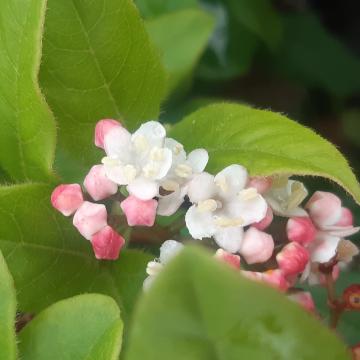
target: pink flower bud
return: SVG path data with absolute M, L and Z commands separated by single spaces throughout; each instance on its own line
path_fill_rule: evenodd
M 110 226 L 106 226 L 92 236 L 91 240 L 95 256 L 97 259 L 116 260 L 119 256 L 120 251 L 123 246 L 125 242 L 124 238 L 120 235 L 112 228 Z
M 107 214 L 106 207 L 102 204 L 97 204 L 85 201 L 76 212 L 73 219 L 73 224 L 78 230 L 87 240 L 91 240 L 91 237 L 107 225 Z
M 265 216 L 264 219 L 259 222 L 255 223 L 254 223 L 251 225 L 259 230 L 264 230 L 272 223 L 273 219 L 273 212 L 269 205 Z
M 263 273 L 263 278 L 261 279 L 265 282 L 281 291 L 286 291 L 289 287 L 289 285 L 282 271 L 278 269 L 274 269 L 276 270 L 269 270 Z
M 264 232 L 260 231 L 253 227 L 251 227 L 245 232 L 242 243 L 240 251 L 241 254 L 245 259 L 248 264 L 261 263 L 267 261 L 272 255 L 274 248 L 274 242 L 272 236 Z
M 315 305 L 312 296 L 310 292 L 300 291 L 293 294 L 289 295 L 288 296 L 289 299 L 297 303 L 303 307 L 306 310 L 310 312 L 314 312 L 315 310 Z
M 240 267 L 240 257 L 237 255 L 232 254 L 223 250 L 224 249 L 218 249 L 215 254 L 215 258 L 216 258 L 226 263 L 232 267 L 236 269 L 239 269 Z
M 294 217 L 289 219 L 287 225 L 286 229 L 287 233 L 287 236 L 290 241 L 296 242 L 304 246 L 310 244 L 315 238 L 317 230 L 309 217 Z
M 116 127 L 120 127 L 122 126 L 118 121 L 111 119 L 104 119 L 99 121 L 96 125 L 95 130 L 95 145 L 100 148 L 104 149 L 104 139 L 107 133 L 111 130 Z
M 276 270 L 269 270 L 263 273 L 259 272 L 247 271 L 241 271 L 242 275 L 252 280 L 256 281 L 263 282 L 281 291 L 286 291 L 289 287 L 289 285 L 285 277 L 281 271 L 278 269 L 274 269 Z
M 309 260 L 309 255 L 308 250 L 296 242 L 293 242 L 286 245 L 276 257 L 280 269 L 284 274 L 285 276 L 289 276 L 298 274 L 303 272 Z
M 325 192 L 317 191 L 310 199 L 306 205 L 306 207 L 308 210 L 311 218 L 314 223 L 321 228 L 323 228 L 327 226 L 331 226 L 335 224 L 340 220 L 342 212 L 341 204 L 341 200 L 335 195 L 329 192 Z
M 351 211 L 348 208 L 342 207 L 341 212 L 341 216 L 339 220 L 335 225 L 335 226 L 344 227 L 353 226 L 353 215 Z
M 148 226 L 150 227 L 154 225 L 156 214 L 157 205 L 158 205 L 157 201 L 153 199 L 147 200 L 141 200 L 132 195 L 130 195 L 120 204 L 121 208 L 125 214 L 129 226 Z
M 247 187 L 251 187 L 257 189 L 257 192 L 261 194 L 263 194 L 266 192 L 271 188 L 272 184 L 272 179 L 269 177 L 251 177 Z
M 116 193 L 118 189 L 118 185 L 106 177 L 105 173 L 105 169 L 103 165 L 96 165 L 91 168 L 84 181 L 84 185 L 87 191 L 94 200 L 97 201 L 104 199 Z
M 79 184 L 63 184 L 56 187 L 52 193 L 51 200 L 52 206 L 62 213 L 63 215 L 67 216 L 71 215 L 80 207 L 83 202 L 83 197 L 81 188 Z

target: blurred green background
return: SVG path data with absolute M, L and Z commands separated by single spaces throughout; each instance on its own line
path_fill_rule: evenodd
M 158 46 L 169 74 L 167 101 L 162 106 L 162 120 L 173 123 L 200 107 L 214 101 L 226 101 L 245 102 L 256 107 L 280 112 L 314 130 L 337 146 L 348 159 L 358 179 L 360 172 L 360 1 L 298 0 L 136 0 L 153 42 Z M 355 223 L 360 225 L 360 208 L 342 189 L 326 180 L 307 177 L 305 181 L 310 193 L 316 190 L 331 191 L 338 194 L 355 215 Z M 358 343 L 360 334 L 360 313 L 348 313 L 340 323 L 340 331 L 350 344 Z M 360 284 L 360 258 L 357 257 L 348 272 L 343 272 L 337 284 L 339 294 L 347 286 L 355 282 Z M 323 288 L 313 288 L 312 292 L 324 316 L 327 317 L 326 294 Z M 351 238 L 360 247 L 360 234 Z

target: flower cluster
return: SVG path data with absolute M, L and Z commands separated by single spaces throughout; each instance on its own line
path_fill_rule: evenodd
M 184 203 L 188 204 L 185 219 L 186 226 L 192 238 L 200 240 L 211 238 L 217 250 L 214 256 L 251 279 L 267 283 L 283 291 L 288 291 L 290 298 L 301 303 L 310 310 L 313 306 L 309 294 L 296 292 L 295 285 L 298 280 L 307 281 L 311 284 L 323 284 L 329 271 L 335 279 L 340 269 L 358 253 L 357 247 L 345 238 L 359 231 L 358 227 L 353 227 L 353 218 L 349 209 L 343 207 L 339 198 L 331 193 L 316 191 L 304 205 L 308 192 L 303 184 L 286 176 L 260 177 L 250 177 L 246 168 L 238 164 L 231 164 L 214 175 L 205 171 L 209 158 L 206 149 L 195 149 L 188 154 L 179 142 L 166 136 L 166 129 L 157 121 L 148 121 L 131 133 L 115 120 L 107 119 L 98 122 L 95 131 L 95 145 L 105 152 L 100 164 L 94 165 L 84 179 L 83 190 L 79 184 L 68 184 L 57 186 L 51 197 L 52 205 L 66 216 L 73 215 L 73 223 L 83 237 L 91 242 L 96 258 L 101 259 L 117 259 L 125 241 L 118 231 L 113 212 L 108 215 L 108 208 L 126 218 L 128 226 L 154 226 L 156 215 L 172 216 Z M 168 240 L 160 247 L 160 257 L 149 263 L 146 271 L 148 276 L 143 287 L 148 288 L 166 263 L 183 248 L 182 244 L 174 240 Z M 284 236 L 273 237 L 270 232 L 275 217 L 285 218 Z

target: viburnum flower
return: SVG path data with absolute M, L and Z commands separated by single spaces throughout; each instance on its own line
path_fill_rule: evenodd
M 244 227 L 260 221 L 265 217 L 267 209 L 267 204 L 263 197 L 259 194 L 255 188 L 245 188 L 248 181 L 248 174 L 245 168 L 239 165 L 230 165 L 214 176 L 204 172 L 193 177 L 188 186 L 188 195 L 189 199 L 193 204 L 188 210 L 185 217 L 186 224 L 191 236 L 195 239 L 201 239 L 209 237 L 213 237 L 219 246 L 225 250 L 232 253 L 238 252 L 241 248 L 244 231 Z
M 146 272 L 148 276 L 144 281 L 143 288 L 145 291 L 149 289 L 154 280 L 159 273 L 169 261 L 177 255 L 183 248 L 183 244 L 174 240 L 167 240 L 161 245 L 160 250 L 160 254 L 159 258 L 149 262 L 147 265 Z
M 222 249 L 218 249 L 215 254 L 214 257 L 236 269 L 240 269 L 240 265 L 241 261 L 240 256 L 229 253 Z
M 316 191 L 304 207 L 308 210 L 305 217 L 296 217 L 289 219 L 287 226 L 287 233 L 289 240 L 297 242 L 307 246 L 310 254 L 310 263 L 327 263 L 336 256 L 338 249 L 340 243 L 344 237 L 354 234 L 359 231 L 360 227 L 353 227 L 353 218 L 349 209 L 342 207 L 341 200 L 334 194 L 327 192 Z M 353 254 L 348 253 L 346 257 L 343 250 L 343 258 L 337 260 L 344 262 L 350 261 L 356 252 L 352 251 Z M 310 276 L 312 269 L 316 268 L 309 263 L 307 268 L 303 275 L 303 279 Z M 347 248 L 351 247 L 353 249 L 357 247 L 348 244 Z
M 184 198 L 187 193 L 189 181 L 197 174 L 200 174 L 206 167 L 209 157 L 207 151 L 204 149 L 195 149 L 187 155 L 182 144 L 171 138 L 165 138 L 165 147 L 172 151 L 172 165 L 166 177 L 160 183 L 162 189 L 166 192 L 170 192 L 170 194 L 162 195 L 159 196 L 159 202 L 157 211 L 158 215 L 169 216 L 175 213 L 184 201 Z
M 120 250 L 124 246 L 125 242 L 124 238 L 119 234 L 115 230 L 109 226 L 105 226 L 91 237 L 91 241 L 95 256 L 98 259 L 112 260 L 116 260 L 119 256 Z
M 301 181 L 290 180 L 288 176 L 280 176 L 272 178 L 267 177 L 261 178 L 257 177 L 250 179 L 249 186 L 255 187 L 264 197 L 276 215 L 285 217 L 298 216 L 306 216 L 306 212 L 300 207 L 301 204 L 308 194 L 307 190 Z
M 289 288 L 289 284 L 287 280 L 282 271 L 278 269 L 273 269 L 275 270 L 270 270 L 263 272 L 245 271 L 241 271 L 241 274 L 247 278 L 253 280 L 265 283 L 281 291 L 285 291 Z
M 131 135 L 124 127 L 116 126 L 110 129 L 104 136 L 104 148 L 107 155 L 101 160 L 104 165 L 106 176 L 112 181 L 120 185 L 126 185 L 129 193 L 142 200 L 149 200 L 159 195 L 159 185 L 161 180 L 165 178 L 172 165 L 172 151 L 164 146 L 165 145 L 166 129 L 158 122 L 152 120 L 141 125 L 139 129 Z
M 81 188 L 79 184 L 61 184 L 54 189 L 51 196 L 51 202 L 53 207 L 59 211 L 65 216 L 70 216 L 81 206 L 84 201 L 82 192 Z

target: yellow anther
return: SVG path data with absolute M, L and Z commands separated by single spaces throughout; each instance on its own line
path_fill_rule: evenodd
M 192 173 L 192 168 L 188 165 L 185 164 L 181 164 L 177 166 L 175 170 L 176 175 L 183 178 L 188 178 Z
M 209 200 L 200 201 L 198 204 L 198 209 L 200 212 L 204 212 L 211 211 L 211 212 L 216 210 L 218 206 L 216 200 L 212 199 L 207 199 Z

